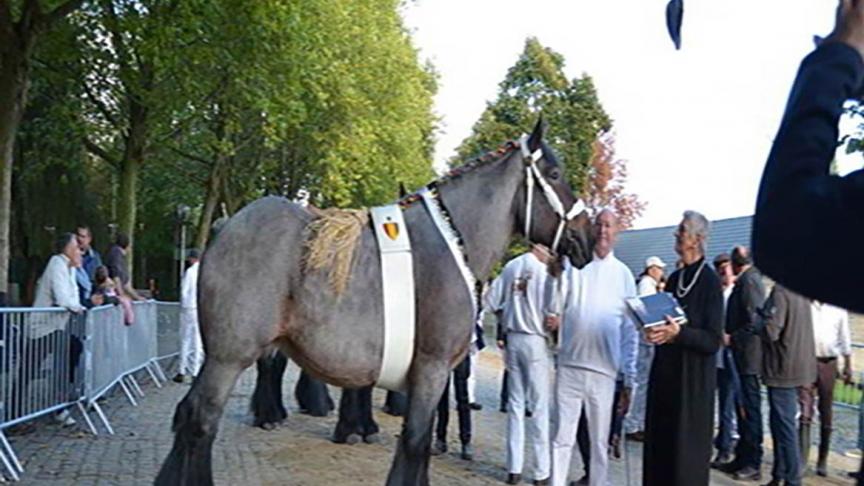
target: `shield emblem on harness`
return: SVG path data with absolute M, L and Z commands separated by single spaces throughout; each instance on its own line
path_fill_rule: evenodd
M 390 239 L 395 241 L 399 234 L 399 224 L 389 221 L 383 224 L 383 228 L 385 233 Z

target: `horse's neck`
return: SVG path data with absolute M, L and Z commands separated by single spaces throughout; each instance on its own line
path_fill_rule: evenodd
M 485 279 L 496 262 L 502 258 L 509 244 L 515 228 L 516 207 L 514 203 L 514 198 L 523 181 L 520 163 L 506 160 L 477 168 L 456 179 L 440 186 L 439 191 L 441 199 L 449 212 L 454 226 L 461 234 L 470 269 L 478 278 Z

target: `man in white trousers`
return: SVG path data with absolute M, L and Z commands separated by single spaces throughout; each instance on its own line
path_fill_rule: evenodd
M 624 421 L 624 430 L 628 439 L 642 442 L 644 438 L 644 427 L 648 380 L 655 350 L 654 345 L 648 342 L 644 337 L 640 337 L 639 342 L 637 362 L 637 374 L 634 384 L 632 405 Z M 651 256 L 646 260 L 645 269 L 638 281 L 637 292 L 640 297 L 656 294 L 664 273 L 665 263 L 658 256 Z
M 180 362 L 178 375 L 173 378 L 175 382 L 182 383 L 186 377 L 193 378 L 197 375 L 204 361 L 204 351 L 199 327 L 197 309 L 197 288 L 199 272 L 199 253 L 196 249 L 192 249 L 187 252 L 187 260 L 191 265 L 185 271 L 181 284 L 180 347 Z
M 533 476 L 535 486 L 548 484 L 550 473 L 549 427 L 549 409 L 551 358 L 544 321 L 544 313 L 546 297 L 548 251 L 543 247 L 535 245 L 532 250 L 508 262 L 487 296 L 488 309 L 499 315 L 506 333 L 505 364 L 508 374 L 508 397 L 507 452 L 508 484 L 519 484 L 522 478 L 526 426 L 536 462 Z M 531 418 L 526 418 L 526 402 L 533 406 Z
M 635 376 L 638 341 L 638 332 L 626 306 L 625 299 L 636 296 L 636 283 L 631 271 L 612 253 L 618 231 L 617 216 L 610 210 L 604 209 L 596 217 L 594 226 L 595 236 L 595 251 L 593 260 L 580 271 L 569 269 L 566 274 L 566 291 L 561 325 L 562 333 L 558 359 L 556 391 L 556 430 L 552 444 L 552 486 L 563 486 L 567 484 L 570 464 L 580 416 L 585 410 L 590 438 L 590 472 L 589 485 L 594 486 L 606 486 L 608 470 L 608 445 L 616 378 L 620 370 L 625 380 L 617 413 L 622 416 L 629 409 L 630 393 Z

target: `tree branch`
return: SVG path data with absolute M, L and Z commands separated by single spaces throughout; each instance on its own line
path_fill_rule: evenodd
M 104 102 L 94 95 L 87 82 L 82 83 L 82 84 L 87 96 L 96 107 L 98 110 L 115 129 L 119 131 L 121 130 L 121 125 L 113 115 Z
M 98 156 L 106 162 L 113 166 L 115 169 L 119 170 L 120 165 L 119 160 L 115 157 L 111 155 L 86 137 L 83 137 L 82 139 L 85 146 L 88 151 L 94 155 Z
M 204 158 L 184 151 L 178 148 L 172 146 L 168 146 L 169 150 L 181 156 L 194 161 L 202 163 L 208 166 L 208 167 L 214 165 L 213 161 Z

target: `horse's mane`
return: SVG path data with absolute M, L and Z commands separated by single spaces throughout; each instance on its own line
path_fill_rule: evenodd
M 512 140 L 501 145 L 497 148 L 470 159 L 469 161 L 459 166 L 452 168 L 443 175 L 432 181 L 426 186 L 437 187 L 459 178 L 464 175 L 472 172 L 478 168 L 499 161 L 510 154 L 514 150 L 520 148 L 520 142 Z M 400 198 L 397 202 L 400 206 L 404 208 L 420 200 L 421 196 L 417 193 L 411 193 Z

